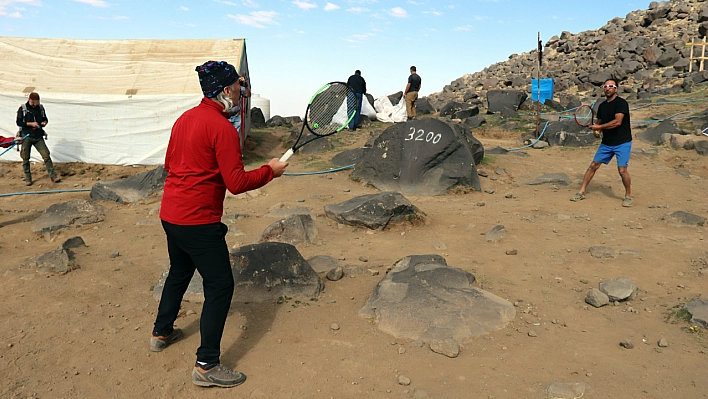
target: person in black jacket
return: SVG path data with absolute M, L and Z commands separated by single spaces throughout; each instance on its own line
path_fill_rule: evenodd
M 21 155 L 23 162 L 23 168 L 25 175 L 25 180 L 27 187 L 33 184 L 31 173 L 30 162 L 31 149 L 33 145 L 39 152 L 45 164 L 47 171 L 52 182 L 57 183 L 62 180 L 55 174 L 53 163 L 50 157 L 50 152 L 44 140 L 45 135 L 44 128 L 48 122 L 44 108 L 40 103 L 39 93 L 31 92 L 27 103 L 23 105 L 18 109 L 17 114 L 16 124 L 20 127 L 19 136 L 23 137 L 27 136 L 22 143 Z
M 354 93 L 357 100 L 357 107 L 355 116 L 353 117 L 348 126 L 350 130 L 355 130 L 359 122 L 364 95 L 367 91 L 366 86 L 366 82 L 362 76 L 360 70 L 356 70 L 354 74 L 349 77 L 347 83 L 352 89 Z

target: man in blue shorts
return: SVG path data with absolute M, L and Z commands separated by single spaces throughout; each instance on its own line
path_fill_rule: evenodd
M 626 191 L 622 206 L 630 208 L 633 204 L 631 189 L 631 178 L 627 169 L 631 151 L 632 141 L 629 108 L 627 101 L 617 96 L 617 82 L 613 79 L 608 79 L 603 86 L 606 100 L 599 105 L 597 115 L 597 123 L 588 127 L 595 132 L 597 138 L 602 130 L 602 141 L 591 164 L 585 174 L 581 188 L 571 199 L 571 201 L 579 201 L 585 199 L 585 190 L 602 163 L 607 164 L 616 156 L 619 173 Z

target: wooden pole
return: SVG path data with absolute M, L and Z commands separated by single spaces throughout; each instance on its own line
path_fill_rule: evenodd
M 540 113 L 541 109 L 540 102 L 541 104 L 540 91 L 540 82 L 541 60 L 541 52 L 540 54 L 541 48 L 537 49 L 539 52 L 538 57 L 537 84 L 537 105 L 536 124 L 536 128 L 535 137 L 538 138 L 539 136 L 539 131 Z M 540 32 L 538 32 L 538 42 L 540 47 Z
M 689 58 L 690 62 L 689 67 L 689 71 L 687 72 L 691 73 L 692 71 L 692 67 L 694 59 L 693 53 L 694 51 L 695 39 L 692 38 L 690 45 L 691 46 L 690 51 L 690 56 Z
M 703 71 L 704 69 L 705 55 L 706 37 L 704 36 L 702 40 L 702 51 L 700 64 L 699 71 Z

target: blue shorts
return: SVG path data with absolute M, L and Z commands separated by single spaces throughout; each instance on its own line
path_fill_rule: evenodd
M 617 156 L 617 163 L 618 167 L 628 167 L 628 164 L 631 152 L 632 142 L 631 141 L 615 146 L 610 146 L 603 144 L 600 145 L 594 157 L 593 161 L 599 163 L 608 164 L 612 160 L 613 156 Z

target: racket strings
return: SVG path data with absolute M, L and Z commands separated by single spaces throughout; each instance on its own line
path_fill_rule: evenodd
M 592 122 L 593 116 L 593 112 L 591 108 L 586 106 L 583 106 L 578 109 L 575 116 L 576 121 L 581 125 L 585 126 L 589 126 Z
M 308 125 L 312 132 L 317 135 L 327 135 L 332 134 L 338 131 L 347 124 L 352 112 L 356 112 L 356 98 L 350 88 L 344 84 L 333 84 L 328 87 L 316 95 L 311 101 L 306 119 Z

